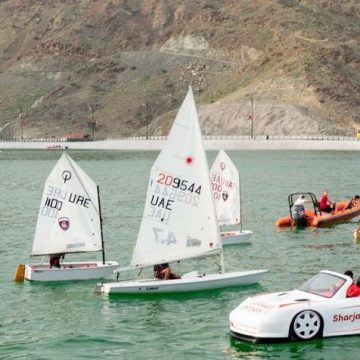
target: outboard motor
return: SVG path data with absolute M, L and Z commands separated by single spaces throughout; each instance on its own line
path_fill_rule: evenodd
M 301 227 L 306 227 L 307 225 L 306 215 L 305 212 L 305 208 L 303 204 L 296 204 L 298 205 L 294 205 L 292 211 L 292 216 L 296 226 Z

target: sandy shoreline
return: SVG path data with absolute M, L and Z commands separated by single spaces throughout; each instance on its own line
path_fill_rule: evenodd
M 204 139 L 204 145 L 206 150 L 216 150 L 220 149 L 229 150 L 325 150 L 348 151 L 356 151 L 360 150 L 360 141 L 348 140 L 309 140 L 287 139 Z M 138 139 L 140 140 L 109 140 L 80 142 L 34 141 L 0 141 L 0 149 L 59 149 L 84 150 L 162 150 L 166 140 Z

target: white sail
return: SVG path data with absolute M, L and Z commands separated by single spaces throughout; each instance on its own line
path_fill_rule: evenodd
M 44 255 L 58 253 L 70 253 L 79 252 L 98 251 L 102 249 L 102 245 L 97 186 L 87 174 L 64 152 L 48 177 L 46 181 L 39 212 L 32 251 L 32 255 Z
M 190 87 L 187 95 L 177 115 L 164 148 L 160 153 L 151 170 L 143 217 L 130 266 L 141 267 L 188 258 L 197 257 L 221 251 L 221 241 L 210 185 L 207 160 L 202 141 L 202 137 L 192 91 Z
M 210 177 L 218 221 L 219 225 L 232 225 L 239 224 L 241 220 L 240 217 L 240 193 L 239 188 L 240 184 L 239 173 L 236 167 L 226 153 L 222 150 L 220 150 L 210 170 Z

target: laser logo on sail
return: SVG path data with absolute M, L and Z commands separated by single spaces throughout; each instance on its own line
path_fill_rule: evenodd
M 200 247 L 201 245 L 201 240 L 194 238 L 189 237 L 191 236 L 187 236 L 186 247 Z
M 190 155 L 186 157 L 185 160 L 185 164 L 187 165 L 191 165 L 193 162 L 193 157 Z

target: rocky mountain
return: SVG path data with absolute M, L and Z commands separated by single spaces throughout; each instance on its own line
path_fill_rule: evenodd
M 176 111 L 181 103 L 189 85 L 193 87 L 204 134 L 250 134 L 252 114 L 254 135 L 302 135 L 309 134 L 354 135 L 354 129 L 360 126 L 360 4 L 358 0 L 75 0 L 0 0 L 0 130 L 3 137 L 52 137 L 61 138 L 76 132 L 87 133 L 93 128 L 96 137 L 166 134 Z

